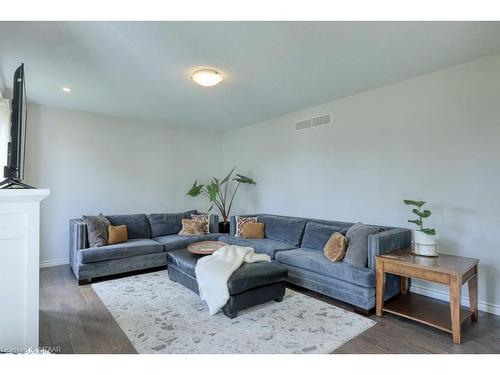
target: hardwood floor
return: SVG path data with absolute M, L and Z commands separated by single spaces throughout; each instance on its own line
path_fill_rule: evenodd
M 78 286 L 77 282 L 68 266 L 58 266 L 41 269 L 40 292 L 40 344 L 57 353 L 136 353 L 133 346 L 97 296 L 90 285 Z M 453 344 L 450 335 L 427 326 L 388 314 L 381 317 L 369 316 L 379 323 L 337 349 L 334 353 L 452 353 L 500 353 L 500 317 L 480 312 L 478 322 L 465 322 L 463 326 L 461 346 Z M 353 312 L 352 307 L 325 296 L 290 285 L 289 288 Z
M 68 265 L 41 269 L 40 277 L 40 345 L 61 353 L 76 353 L 80 354 L 87 353 L 136 353 L 135 349 L 111 315 L 92 289 L 91 285 L 79 286 Z

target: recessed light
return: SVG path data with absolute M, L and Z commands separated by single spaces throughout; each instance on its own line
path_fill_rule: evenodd
M 223 77 L 221 73 L 213 69 L 201 69 L 196 71 L 191 75 L 191 79 L 199 85 L 207 87 L 216 85 L 222 81 Z
M 72 92 L 71 91 L 71 88 L 67 87 L 62 87 L 62 91 L 68 93 Z

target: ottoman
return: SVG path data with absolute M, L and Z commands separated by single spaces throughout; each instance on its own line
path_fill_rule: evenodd
M 228 286 L 230 297 L 228 301 L 222 310 L 225 315 L 231 319 L 236 317 L 241 310 L 273 300 L 281 302 L 285 293 L 285 283 L 287 276 L 287 269 L 277 264 L 266 262 L 257 262 L 255 263 L 245 263 L 237 270 L 233 274 L 228 281 Z M 198 287 L 195 272 L 196 263 L 203 255 L 193 254 L 185 249 L 172 251 L 167 253 L 167 269 L 170 280 L 177 282 L 188 288 L 198 294 Z

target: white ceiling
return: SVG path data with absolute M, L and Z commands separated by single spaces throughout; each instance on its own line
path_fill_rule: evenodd
M 25 62 L 29 100 L 33 102 L 52 106 L 147 120 L 189 127 L 224 129 L 235 128 L 388 84 L 500 52 L 500 22 L 62 22 L 0 22 L 0 78 L 9 94 L 13 72 L 19 63 Z M 225 78 L 222 84 L 209 88 L 194 85 L 188 74 L 198 67 L 212 67 L 221 70 Z M 69 94 L 62 93 L 61 86 L 69 86 L 73 91 Z

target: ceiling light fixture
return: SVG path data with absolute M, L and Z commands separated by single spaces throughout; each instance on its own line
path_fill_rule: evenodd
M 214 86 L 221 82 L 224 79 L 221 73 L 213 69 L 201 69 L 196 71 L 191 75 L 191 79 L 198 84 L 205 87 Z
M 67 87 L 62 87 L 62 91 L 68 93 L 72 92 L 71 91 L 71 88 Z

